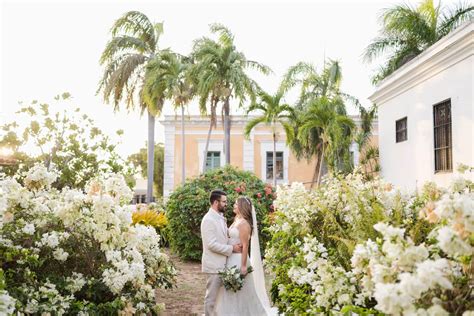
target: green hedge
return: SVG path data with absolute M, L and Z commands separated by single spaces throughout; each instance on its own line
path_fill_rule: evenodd
M 232 211 L 235 200 L 242 194 L 251 198 L 256 209 L 260 239 L 261 253 L 264 254 L 265 243 L 270 239 L 266 229 L 269 223 L 269 215 L 273 210 L 272 202 L 275 197 L 274 187 L 265 183 L 252 173 L 239 170 L 230 166 L 214 169 L 187 182 L 182 186 L 178 187 L 170 196 L 166 205 L 166 212 L 169 222 L 166 234 L 168 236 L 171 249 L 183 259 L 194 260 L 200 260 L 202 253 L 202 244 L 200 232 L 200 222 L 209 209 L 209 197 L 211 190 L 220 189 L 227 192 L 228 206 L 226 210 L 226 217 L 229 225 L 232 221 L 234 216 Z

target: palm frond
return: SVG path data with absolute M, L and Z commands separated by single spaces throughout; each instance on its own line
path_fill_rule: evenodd
M 247 60 L 246 62 L 246 66 L 251 69 L 255 69 L 265 75 L 269 75 L 274 73 L 273 72 L 271 68 L 263 64 L 251 60 Z
M 256 103 L 254 103 L 250 105 L 247 110 L 247 114 L 254 111 L 259 110 L 263 112 L 267 111 L 266 110 L 266 109 L 263 105 Z
M 342 70 L 339 61 L 337 61 L 329 60 L 327 68 L 328 69 L 329 77 L 328 84 L 333 87 L 333 88 L 338 90 L 342 79 Z
M 335 117 L 335 122 L 341 126 L 342 127 L 349 128 L 350 130 L 354 130 L 356 126 L 355 123 L 352 118 L 346 116 L 340 115 L 339 115 Z
M 280 121 L 279 123 L 283 128 L 285 132 L 286 136 L 286 141 L 288 144 L 292 142 L 295 137 L 295 132 L 292 126 L 288 122 L 284 121 Z
M 383 17 L 384 28 L 383 32 L 386 34 L 398 37 L 403 40 L 407 40 L 413 37 L 428 40 L 432 38 L 432 31 L 428 22 L 420 13 L 418 9 L 414 9 L 408 5 L 398 5 L 385 10 Z
M 264 123 L 266 123 L 266 119 L 265 116 L 260 116 L 250 120 L 245 126 L 244 129 L 244 135 L 246 139 L 249 139 L 251 131 L 258 125 Z
M 284 76 L 284 81 L 289 82 L 293 82 L 298 81 L 297 79 L 298 75 L 304 75 L 302 76 L 308 75 L 315 72 L 315 68 L 312 64 L 304 62 L 300 62 L 295 65 L 290 67 Z
M 129 54 L 121 58 L 116 62 L 111 63 L 108 70 L 104 74 L 104 76 L 98 88 L 103 90 L 104 99 L 108 104 L 111 94 L 114 102 L 114 109 L 118 111 L 119 104 L 122 99 L 123 93 L 127 85 L 133 80 L 133 76 L 138 72 L 146 60 L 145 56 L 138 54 Z M 133 101 L 128 103 L 133 107 Z
M 472 20 L 474 16 L 474 5 L 465 3 L 459 3 L 455 8 L 449 9 L 441 16 L 438 29 L 438 37 L 440 38 L 446 35 L 463 23 Z
M 212 33 L 217 33 L 219 37 L 219 42 L 225 46 L 231 46 L 233 45 L 234 37 L 230 30 L 226 27 L 224 25 L 217 23 L 215 23 L 210 25 L 210 29 Z
M 365 62 L 372 62 L 374 59 L 392 49 L 396 49 L 398 46 L 402 45 L 402 41 L 400 39 L 393 37 L 377 37 L 366 47 L 363 54 L 363 58 Z
M 147 51 L 148 48 L 145 42 L 144 42 L 138 38 L 133 37 L 124 35 L 125 36 L 118 36 L 113 38 L 107 43 L 106 47 L 103 52 L 100 59 L 100 66 L 115 58 L 117 54 L 129 51 L 134 51 L 143 54 Z
M 441 5 L 435 6 L 433 0 L 423 0 L 419 5 L 417 9 L 417 13 L 418 11 L 424 18 L 426 22 L 430 27 L 431 30 L 436 30 L 436 29 L 438 22 L 439 12 L 440 14 Z
M 155 31 L 154 34 L 154 43 L 155 41 L 154 50 L 156 51 L 158 50 L 158 46 L 159 40 L 162 35 L 164 32 L 164 23 L 162 22 L 158 22 L 160 23 L 155 23 L 153 26 Z
M 355 97 L 346 93 L 342 92 L 339 94 L 346 100 L 350 102 L 358 108 L 360 108 L 362 106 L 359 100 Z
M 155 50 L 158 40 L 155 34 L 155 27 L 150 21 L 146 15 L 138 11 L 128 11 L 120 18 L 115 22 L 111 29 L 112 37 L 115 37 L 122 32 L 129 35 L 140 38 L 140 39 L 148 44 L 150 50 L 153 51 Z
M 372 62 L 374 58 L 386 53 L 391 53 L 386 62 L 372 79 L 373 83 L 377 83 L 437 41 L 465 21 L 472 19 L 474 8 L 473 4 L 459 4 L 453 9 L 445 9 L 440 5 L 435 5 L 433 0 L 422 0 L 418 7 L 414 8 L 408 5 L 398 5 L 384 10 L 380 18 L 382 26 L 380 36 L 376 38 L 368 45 L 363 54 L 365 62 Z

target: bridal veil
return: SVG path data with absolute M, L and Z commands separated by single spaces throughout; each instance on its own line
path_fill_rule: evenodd
M 262 304 L 266 309 L 270 309 L 270 304 L 268 296 L 266 291 L 265 284 L 265 278 L 263 266 L 261 257 L 259 239 L 257 222 L 255 209 L 252 204 L 252 210 L 253 230 L 251 238 L 251 243 L 250 262 L 254 272 L 252 273 L 255 286 L 256 292 Z

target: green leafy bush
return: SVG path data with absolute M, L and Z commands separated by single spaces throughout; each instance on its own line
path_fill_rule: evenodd
M 228 205 L 226 216 L 228 223 L 233 219 L 232 207 L 237 197 L 243 195 L 251 198 L 256 210 L 260 237 L 261 253 L 263 253 L 265 243 L 268 239 L 266 228 L 269 224 L 269 215 L 273 210 L 272 202 L 275 197 L 274 189 L 270 185 L 265 183 L 252 173 L 243 171 L 228 166 L 220 169 L 215 169 L 189 181 L 182 186 L 177 188 L 170 196 L 166 206 L 166 214 L 169 221 L 166 234 L 169 239 L 171 249 L 183 259 L 200 260 L 202 252 L 202 244 L 200 232 L 200 224 L 203 217 L 209 209 L 209 193 L 215 189 L 221 189 L 227 192 Z

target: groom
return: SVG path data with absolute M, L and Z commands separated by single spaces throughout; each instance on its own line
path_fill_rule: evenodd
M 233 252 L 239 253 L 243 250 L 241 244 L 235 245 L 228 245 L 227 223 L 224 214 L 227 203 L 227 195 L 224 191 L 218 190 L 213 190 L 210 195 L 210 209 L 203 218 L 201 224 L 201 233 L 203 246 L 202 265 L 202 272 L 207 273 L 207 281 L 204 307 L 206 316 L 215 315 L 214 307 L 218 292 L 222 283 L 217 273 L 225 268 L 226 260 Z

